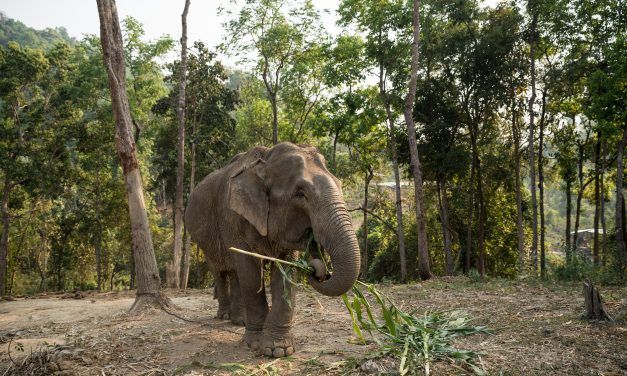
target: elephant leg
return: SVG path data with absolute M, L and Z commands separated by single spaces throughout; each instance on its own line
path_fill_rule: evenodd
M 228 276 L 228 272 L 223 271 L 215 273 L 215 278 L 214 295 L 218 300 L 219 305 L 216 318 L 220 319 L 229 320 L 231 316 L 231 312 L 230 307 L 231 307 L 230 296 L 230 289 Z
M 283 278 L 282 274 L 274 263 L 271 270 L 272 307 L 264 325 L 262 345 L 262 350 L 266 356 L 279 357 L 290 356 L 294 351 L 294 340 L 291 331 L 293 316 L 293 309 L 295 302 L 295 292 L 291 283 Z
M 265 292 L 263 276 L 262 262 L 258 259 L 248 256 L 239 254 L 233 256 L 237 270 L 237 274 L 241 293 L 240 297 L 245 303 L 246 320 L 245 321 L 246 330 L 244 336 L 244 340 L 251 349 L 256 350 L 260 349 L 261 337 L 263 328 L 269 310 Z
M 246 313 L 244 304 L 239 283 L 239 278 L 235 272 L 231 272 L 229 275 L 230 297 L 230 304 L 231 322 L 236 325 L 241 326 L 245 326 Z

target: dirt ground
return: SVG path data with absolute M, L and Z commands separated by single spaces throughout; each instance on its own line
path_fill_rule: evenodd
M 73 294 L 53 294 L 0 302 L 0 375 L 19 374 L 15 368 L 23 364 L 24 375 L 38 368 L 41 374 L 70 375 L 206 375 L 222 374 L 293 375 L 331 375 L 377 373 L 385 369 L 385 360 L 368 360 L 376 350 L 375 344 L 359 345 L 355 343 L 350 318 L 340 298 L 331 298 L 300 292 L 296 301 L 295 332 L 297 352 L 293 356 L 278 360 L 256 356 L 248 350 L 241 340 L 244 329 L 213 318 L 218 304 L 209 290 L 165 291 L 180 308 L 176 313 L 196 322 L 186 321 L 159 310 L 152 310 L 138 316 L 129 316 L 126 312 L 134 300 L 134 293 L 82 293 L 77 300 Z M 417 310 L 417 315 L 426 311 L 462 309 L 475 319 L 474 323 L 487 326 L 492 333 L 464 337 L 454 344 L 458 347 L 481 352 L 479 364 L 490 375 L 627 375 L 627 288 L 601 287 L 609 313 L 617 320 L 612 323 L 589 322 L 581 318 L 584 304 L 580 285 L 496 280 L 473 283 L 462 277 L 405 285 L 380 285 L 376 286 L 405 311 Z M 432 375 L 466 374 L 466 370 L 448 360 L 442 360 L 431 366 Z M 380 367 L 371 367 L 379 361 Z

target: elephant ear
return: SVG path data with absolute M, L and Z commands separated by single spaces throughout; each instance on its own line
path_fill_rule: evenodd
M 263 236 L 267 236 L 269 204 L 265 186 L 263 181 L 264 177 L 265 161 L 258 159 L 257 160 L 243 167 L 230 177 L 229 184 L 229 207 L 244 218 L 255 227 L 258 232 Z

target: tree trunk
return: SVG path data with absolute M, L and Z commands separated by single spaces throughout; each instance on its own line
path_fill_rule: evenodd
M 444 244 L 445 266 L 445 275 L 452 275 L 454 270 L 454 263 L 452 251 L 452 233 L 448 216 L 448 202 L 445 181 L 443 177 L 439 177 L 437 181 L 437 193 L 439 208 Z
M 272 135 L 273 145 L 279 144 L 278 143 L 278 115 L 277 96 L 275 91 L 274 93 L 270 93 L 273 119 L 273 137 Z
M 177 169 L 174 211 L 174 246 L 172 258 L 166 265 L 166 285 L 170 288 L 179 288 L 180 286 L 182 248 L 183 246 L 183 189 L 184 191 L 185 133 L 186 82 L 187 72 L 187 15 L 190 3 L 190 0 L 186 0 L 183 12 L 181 17 L 182 23 L 181 52 L 181 57 L 178 87 L 178 101 L 176 113 L 178 128 Z
M 470 132 L 473 163 L 475 171 L 476 189 L 477 198 L 476 203 L 478 213 L 477 218 L 477 255 L 476 266 L 477 270 L 481 276 L 485 275 L 485 258 L 484 254 L 485 234 L 485 221 L 486 209 L 485 198 L 483 194 L 483 186 L 479 153 L 477 144 L 478 132 L 478 127 L 476 124 L 471 126 L 471 132 Z
M 617 271 L 621 271 L 625 268 L 625 264 L 627 260 L 626 254 L 627 250 L 627 237 L 625 211 L 625 202 L 623 188 L 623 161 L 624 151 L 627 144 L 627 126 L 624 125 L 622 138 L 617 145 L 617 159 L 616 194 L 615 220 L 616 228 L 616 253 L 615 262 Z
M 380 63 L 379 81 L 380 95 L 387 115 L 389 135 L 389 143 L 388 143 L 391 154 L 395 180 L 395 202 L 397 222 L 397 235 L 399 246 L 401 281 L 406 282 L 407 278 L 406 259 L 404 233 L 402 214 L 402 200 L 400 184 L 400 174 L 399 170 L 396 140 L 394 132 L 394 119 L 391 110 L 385 87 L 383 68 L 383 64 Z
M 593 261 L 595 266 L 599 266 L 599 235 L 598 228 L 599 230 L 600 210 L 600 166 L 601 136 L 601 132 L 597 132 L 597 138 L 595 146 L 595 159 L 594 163 L 595 167 L 594 184 L 594 208 L 595 206 L 594 214 L 593 227 L 594 231 L 593 240 Z
M 337 144 L 339 136 L 339 130 L 336 130 L 334 136 L 333 141 L 332 160 L 332 165 L 334 169 L 337 169 L 336 160 Z
M 191 238 L 189 234 L 185 233 L 185 238 L 183 254 L 183 264 L 181 278 L 181 288 L 186 289 L 188 284 L 189 278 L 190 257 L 191 251 Z M 190 197 L 195 187 L 196 158 L 196 144 L 193 138 L 196 132 L 196 128 L 197 124 L 195 120 L 192 126 L 192 140 L 191 151 L 190 155 L 191 159 L 190 178 L 189 187 Z
M 538 208 L 536 190 L 535 161 L 535 146 L 534 134 L 535 130 L 534 117 L 534 105 L 536 98 L 536 83 L 535 60 L 535 37 L 538 15 L 536 10 L 532 9 L 532 19 L 530 31 L 530 36 L 531 86 L 531 95 L 529 101 L 529 129 L 528 142 L 530 186 L 532 210 L 532 233 L 531 264 L 534 273 L 537 273 L 538 261 Z
M 102 287 L 102 230 L 100 220 L 100 201 L 101 197 L 100 192 L 100 184 L 96 188 L 96 195 L 97 193 L 96 202 L 96 224 L 97 230 L 95 242 L 95 256 L 96 260 L 97 282 L 97 290 L 100 291 Z
M 472 231 L 474 211 L 473 210 L 474 206 L 475 184 L 475 176 L 476 174 L 474 157 L 471 163 L 471 171 L 469 184 L 470 198 L 468 214 L 468 218 L 466 248 L 464 268 L 464 272 L 468 274 L 471 268 L 472 241 Z
M 599 180 L 600 178 L 600 219 L 602 232 L 601 249 L 601 255 L 602 265 L 605 266 L 608 257 L 607 250 L 607 231 L 605 213 L 605 195 L 606 195 L 604 179 L 605 167 L 604 160 L 601 167 L 600 175 Z M 603 141 L 602 150 L 602 156 L 605 157 L 607 152 L 607 143 Z
M 585 189 L 583 169 L 584 161 L 584 148 L 587 141 L 587 136 L 585 142 L 578 141 L 578 188 L 576 205 L 575 220 L 575 224 L 572 244 L 574 253 L 578 251 L 578 234 L 580 218 L 581 206 L 583 195 Z
M 603 320 L 614 321 L 608 313 L 603 302 L 601 295 L 598 289 L 591 281 L 588 280 L 583 283 L 583 291 L 586 309 L 585 317 L 589 319 L 596 320 Z
M 540 220 L 540 263 L 541 277 L 546 277 L 545 232 L 544 199 L 544 170 L 543 168 L 544 158 L 543 154 L 544 150 L 544 131 L 546 120 L 545 121 L 546 99 L 546 89 L 543 89 L 542 94 L 542 105 L 539 129 L 539 138 L 538 161 L 538 176 L 539 198 Z
M 47 292 L 47 284 L 46 280 L 47 276 L 47 260 L 48 242 L 47 229 L 45 224 L 39 231 L 41 242 L 41 248 L 40 253 L 37 258 L 37 263 L 38 269 L 40 276 L 40 281 L 39 292 Z
M 115 0 L 97 0 L 100 23 L 100 31 L 104 64 L 107 71 L 115 122 L 115 143 L 125 179 L 131 228 L 132 243 L 138 289 L 136 299 L 130 312 L 137 312 L 147 305 L 169 305 L 169 299 L 160 292 L 160 281 L 143 194 L 143 190 L 136 148 L 132 133 L 133 128 L 126 89 L 125 76 L 126 71 L 122 37 L 116 7 Z
M 97 240 L 96 238 L 95 251 L 97 279 L 97 290 L 100 291 L 102 286 L 102 271 L 101 267 L 102 263 L 101 256 L 101 238 L 100 234 L 96 234 Z
M 515 190 L 517 214 L 517 218 L 516 222 L 517 230 L 518 266 L 519 275 L 523 273 L 525 269 L 525 250 L 524 237 L 523 216 L 522 203 L 521 180 L 521 163 L 520 142 L 521 136 L 519 127 L 517 123 L 517 114 L 515 110 L 515 94 L 512 92 L 512 123 L 513 149 L 515 168 Z
M 0 212 L 2 219 L 2 232 L 0 240 L 0 296 L 4 295 L 6 291 L 6 284 L 8 256 L 10 221 L 10 215 L 8 205 L 10 193 L 12 186 L 12 184 L 6 175 L 3 189 L 2 200 L 0 207 Z
M 414 180 L 414 191 L 416 218 L 418 258 L 418 271 L 421 279 L 425 280 L 432 277 L 430 266 L 425 221 L 423 195 L 423 180 L 420 162 L 418 154 L 415 125 L 413 117 L 413 113 L 417 84 L 419 33 L 419 0 L 413 0 L 413 39 L 411 47 L 412 56 L 408 93 L 405 99 L 404 108 L 404 115 L 408 130 L 409 147 L 411 164 L 410 168 L 412 172 Z
M 364 238 L 363 242 L 364 246 L 362 259 L 361 272 L 361 277 L 363 280 L 367 280 L 368 270 L 368 211 L 368 207 L 369 185 L 373 177 L 373 171 L 369 168 L 365 175 L 364 182 L 364 190 L 363 213 L 363 234 Z
M 569 262 L 571 261 L 572 253 L 571 237 L 570 231 L 571 233 L 571 226 L 572 204 L 572 189 L 570 180 L 567 180 L 566 183 L 566 218 L 565 241 L 565 245 L 566 261 Z

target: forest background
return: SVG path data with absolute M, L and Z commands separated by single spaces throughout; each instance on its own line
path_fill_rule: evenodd
M 341 179 L 362 246 L 362 280 L 413 280 L 432 275 L 468 274 L 476 278 L 541 276 L 575 280 L 587 276 L 605 283 L 625 283 L 625 213 L 622 184 L 624 147 L 627 142 L 625 24 L 625 5 L 618 0 L 586 1 L 541 0 L 484 6 L 472 1 L 421 1 L 418 84 L 413 109 L 423 180 L 423 203 L 429 262 L 419 264 L 413 183 L 411 179 L 409 138 L 403 112 L 411 58 L 411 2 L 342 0 L 337 7 L 339 34 L 330 34 L 312 2 L 260 0 L 227 6 L 220 14 L 228 35 L 218 49 L 248 68 L 243 70 L 221 64 L 215 49 L 198 40 L 188 44 L 184 191 L 249 147 L 283 141 L 316 145 L 325 156 L 330 170 Z M 122 171 L 115 150 L 111 102 L 99 37 L 91 35 L 76 41 L 63 28 L 35 30 L 2 14 L 0 21 L 0 176 L 2 229 L 0 248 L 0 294 L 28 294 L 51 290 L 126 289 L 135 287 L 130 227 Z M 127 71 L 127 86 L 157 263 L 163 281 L 174 249 L 174 210 L 177 170 L 176 108 L 179 61 L 168 57 L 179 49 L 174 36 L 148 40 L 139 21 L 129 16 L 122 21 Z M 181 268 L 182 287 L 205 287 L 212 284 L 201 252 L 185 238 L 183 255 L 190 254 L 190 266 Z

